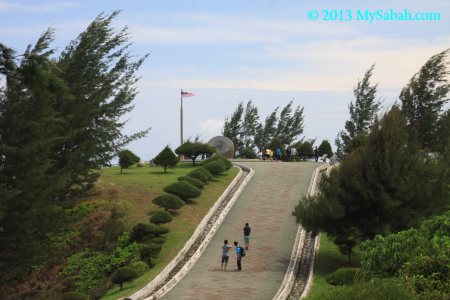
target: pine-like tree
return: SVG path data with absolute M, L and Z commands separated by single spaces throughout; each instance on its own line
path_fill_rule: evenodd
M 230 118 L 231 119 L 225 118 L 224 126 L 222 132 L 223 135 L 228 138 L 232 141 L 235 147 L 235 152 L 244 145 L 241 139 L 242 129 L 242 118 L 244 111 L 244 107 L 242 101 L 238 106 L 235 111 Z
M 320 155 L 322 155 L 326 154 L 329 159 L 333 154 L 331 146 L 327 139 L 323 140 L 321 144 L 320 144 L 318 148 Z
M 241 153 L 243 149 L 248 148 L 252 149 L 256 146 L 255 141 L 255 137 L 257 133 L 261 128 L 261 124 L 259 122 L 258 108 L 252 103 L 251 99 L 246 106 L 245 113 L 242 125 L 242 138 L 243 147 L 237 150 Z
M 432 150 L 437 137 L 436 133 L 439 116 L 445 103 L 449 102 L 448 94 L 450 90 L 450 83 L 448 79 L 449 73 L 446 66 L 447 64 L 446 59 L 449 53 L 450 49 L 446 50 L 431 57 L 410 80 L 406 87 L 404 87 L 400 95 L 402 107 L 402 111 L 407 120 L 410 133 L 414 135 L 418 138 L 421 147 L 428 150 Z

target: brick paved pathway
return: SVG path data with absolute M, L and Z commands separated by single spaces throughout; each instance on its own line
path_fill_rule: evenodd
M 244 190 L 203 254 L 191 270 L 163 299 L 259 299 L 272 299 L 279 288 L 284 277 L 289 261 L 298 226 L 295 222 L 295 218 L 291 214 L 300 197 L 306 194 L 313 170 L 318 167 L 319 163 L 248 162 L 247 165 L 255 170 L 255 174 Z M 243 245 L 243 228 L 246 221 L 252 229 L 250 247 L 242 261 L 242 272 L 236 271 L 236 258 L 234 248 L 226 272 L 220 271 L 221 247 L 225 238 L 231 241 L 236 240 Z

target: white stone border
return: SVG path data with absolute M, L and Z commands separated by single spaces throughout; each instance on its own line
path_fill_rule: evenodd
M 214 205 L 208 212 L 197 227 L 190 239 L 185 243 L 184 247 L 180 250 L 175 258 L 149 283 L 143 288 L 127 298 L 132 300 L 145 299 L 159 299 L 169 291 L 183 278 L 196 262 L 204 251 L 217 230 L 241 193 L 244 188 L 253 176 L 255 171 L 249 167 L 235 163 L 233 164 L 241 169 L 236 177 L 219 198 Z M 150 293 L 167 278 L 174 267 L 180 262 L 201 233 L 202 233 L 211 217 L 216 211 L 222 201 L 235 186 L 244 175 L 242 168 L 246 168 L 250 170 L 250 172 L 236 191 L 208 233 L 195 253 L 177 274 L 166 284 L 154 294 L 149 297 L 145 297 Z
M 298 269 L 300 261 L 305 238 L 306 232 L 299 224 L 297 232 L 296 237 L 291 255 L 290 262 L 285 274 L 283 281 L 279 289 L 273 298 L 273 300 L 284 300 L 288 298 L 291 292 L 295 282 L 296 277 L 296 273 Z M 318 167 L 313 172 L 308 190 L 308 195 L 311 196 L 315 194 L 318 180 L 321 171 L 330 166 L 326 164 Z M 302 294 L 300 299 L 304 298 L 309 290 L 312 280 L 315 253 L 319 246 L 319 235 L 315 242 L 315 249 L 310 268 L 309 272 L 308 281 Z

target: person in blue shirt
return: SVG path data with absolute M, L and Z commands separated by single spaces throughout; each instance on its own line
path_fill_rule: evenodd
M 237 263 L 237 267 L 240 272 L 242 269 L 241 261 L 242 259 L 243 248 L 240 246 L 239 246 L 237 241 L 234 241 L 234 243 L 236 251 Z
M 281 150 L 278 146 L 276 149 L 276 158 L 277 162 L 280 161 L 281 161 Z

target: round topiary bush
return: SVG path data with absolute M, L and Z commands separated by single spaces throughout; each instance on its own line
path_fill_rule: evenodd
M 185 203 L 177 196 L 170 194 L 167 194 L 159 196 L 152 200 L 152 202 L 160 207 L 164 208 L 167 212 L 168 209 L 174 210 L 177 210 L 182 207 Z
M 156 225 L 169 223 L 170 222 L 173 220 L 173 217 L 168 213 L 164 211 L 156 211 L 150 218 L 150 222 L 156 224 Z
M 239 155 L 240 158 L 249 159 L 255 159 L 257 157 L 256 154 L 253 149 L 249 148 L 244 148 Z
M 186 177 L 194 178 L 200 180 L 204 183 L 206 184 L 208 182 L 209 178 L 204 173 L 200 171 L 194 170 L 187 174 Z
M 162 246 L 159 244 L 149 243 L 147 244 L 143 244 L 139 245 L 139 252 L 140 258 L 144 261 L 149 261 L 157 256 L 161 250 Z
M 158 236 L 161 229 L 157 225 L 150 223 L 138 223 L 133 227 L 131 232 L 130 237 L 131 242 L 136 241 L 141 241 L 148 240 L 150 239 Z
M 202 189 L 204 187 L 205 183 L 201 180 L 191 177 L 187 176 L 183 176 L 178 178 L 179 181 L 186 181 L 190 183 L 198 188 Z
M 203 165 L 204 168 L 214 175 L 217 175 L 226 171 L 226 167 L 225 166 L 220 160 L 216 160 Z
M 208 180 L 211 180 L 213 177 L 213 175 L 207 170 L 202 166 L 203 167 L 198 167 L 198 168 L 193 171 L 195 171 L 203 173 L 206 177 L 207 175 Z
M 201 192 L 202 191 L 193 185 L 185 181 L 179 181 L 167 186 L 163 189 L 166 192 L 177 196 L 185 200 L 191 198 L 195 198 L 199 196 L 200 196 Z
M 132 267 L 126 266 L 121 268 L 120 268 L 115 271 L 111 279 L 113 284 L 119 284 L 120 286 L 120 290 L 124 289 L 123 288 L 123 283 L 131 281 L 138 277 L 138 272 L 134 269 Z
M 223 156 L 219 154 L 215 154 L 215 155 L 203 161 L 203 164 L 206 164 L 210 162 L 219 160 L 225 164 L 227 170 L 231 168 L 232 167 L 232 163 L 226 158 Z
M 88 295 L 85 294 L 80 292 L 74 291 L 70 292 L 68 292 L 63 294 L 62 296 L 62 300 L 86 300 L 88 299 Z
M 341 268 L 325 276 L 325 280 L 329 283 L 333 285 L 352 285 L 355 275 L 358 270 L 358 268 Z

